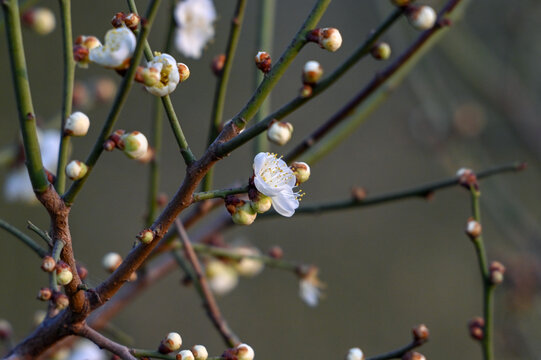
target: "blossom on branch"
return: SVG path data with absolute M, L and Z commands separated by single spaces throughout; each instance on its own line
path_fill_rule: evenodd
M 89 59 L 93 62 L 108 68 L 121 69 L 127 68 L 130 60 L 136 48 L 136 38 L 132 31 L 125 26 L 124 26 L 107 31 L 105 38 L 105 44 L 96 47 L 89 50 Z
M 201 58 L 202 51 L 208 41 L 214 37 L 214 28 L 213 24 L 217 16 L 212 0 L 183 0 L 176 5 L 174 16 L 178 27 L 175 34 L 175 44 L 178 51 L 187 57 L 196 58 Z

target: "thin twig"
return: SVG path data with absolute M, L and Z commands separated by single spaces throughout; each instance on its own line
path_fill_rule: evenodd
M 101 348 L 105 349 L 125 360 L 137 360 L 137 358 L 132 355 L 129 350 L 126 346 L 119 344 L 109 339 L 87 325 L 86 324 L 77 327 L 73 330 L 75 334 L 86 338 L 90 340 Z
M 214 190 L 202 192 L 194 193 L 193 196 L 193 201 L 200 201 L 207 200 L 215 198 L 224 198 L 229 195 L 239 194 L 243 193 L 247 193 L 249 189 L 248 186 L 243 186 L 243 187 L 227 189 Z
M 409 344 L 403 347 L 384 354 L 382 354 L 366 358 L 366 360 L 381 360 L 396 359 L 400 359 L 408 352 L 422 345 L 424 342 L 414 340 Z
M 48 255 L 48 251 L 44 249 L 39 245 L 31 238 L 27 235 L 23 233 L 18 229 L 4 220 L 0 219 L 0 228 L 2 228 L 20 240 L 37 254 L 41 258 Z
M 195 272 L 194 282 L 203 300 L 203 304 L 207 311 L 208 315 L 228 346 L 235 346 L 239 344 L 240 340 L 229 327 L 222 315 L 210 288 L 208 284 L 200 263 L 195 253 L 188 236 L 180 220 L 176 219 L 175 224 L 176 227 L 181 239 L 186 257 L 189 261 Z
M 35 233 L 39 236 L 46 242 L 48 246 L 52 248 L 53 246 L 53 242 L 51 238 L 48 233 L 44 230 L 41 229 L 31 222 L 27 220 L 27 228 Z

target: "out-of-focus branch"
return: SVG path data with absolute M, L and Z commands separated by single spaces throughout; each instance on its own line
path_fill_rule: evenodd
M 48 255 L 48 251 L 44 249 L 39 245 L 31 238 L 27 235 L 23 233 L 18 229 L 4 220 L 0 219 L 0 228 L 2 228 L 20 240 L 37 254 L 41 258 Z

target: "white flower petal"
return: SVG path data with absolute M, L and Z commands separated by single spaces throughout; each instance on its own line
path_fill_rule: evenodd
M 216 19 L 216 12 L 212 0 L 184 0 L 179 2 L 175 9 L 175 18 L 178 28 L 175 33 L 175 44 L 178 50 L 185 56 L 195 58 L 201 57 L 202 51 L 207 42 L 214 37 L 214 28 L 213 24 Z
M 147 91 L 156 96 L 162 97 L 171 94 L 176 88 L 180 80 L 180 77 L 176 60 L 170 55 L 164 53 L 154 57 L 147 65 L 147 68 L 155 68 L 160 74 L 161 80 L 156 84 L 152 86 L 145 86 Z
M 299 284 L 299 295 L 306 304 L 311 307 L 315 307 L 318 305 L 321 294 L 321 290 L 315 286 L 309 281 L 301 280 Z
M 105 67 L 114 68 L 121 67 L 127 59 L 128 60 L 133 55 L 136 45 L 136 38 L 132 31 L 127 28 L 125 26 L 118 28 L 109 30 L 106 34 L 105 39 L 105 44 L 89 50 L 89 60 Z
M 295 195 L 289 187 L 288 190 L 284 190 L 277 196 L 271 197 L 272 201 L 272 205 L 275 211 L 281 215 L 287 217 L 291 217 L 299 206 L 299 202 Z

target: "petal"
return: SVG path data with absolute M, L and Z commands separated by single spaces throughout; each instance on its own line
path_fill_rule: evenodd
M 266 182 L 262 180 L 260 176 L 259 177 L 256 172 L 256 176 L 254 178 L 254 184 L 257 190 L 267 196 L 273 197 L 274 196 L 278 196 L 282 191 L 287 190 L 287 187 L 275 187 L 266 183 Z
M 258 174 L 265 163 L 267 158 L 268 158 L 269 154 L 265 152 L 261 152 L 257 154 L 254 159 L 253 168 L 255 173 Z
M 281 215 L 287 217 L 291 217 L 299 206 L 299 202 L 295 196 L 290 188 L 287 190 L 282 191 L 279 195 L 271 197 L 272 201 L 273 208 Z

